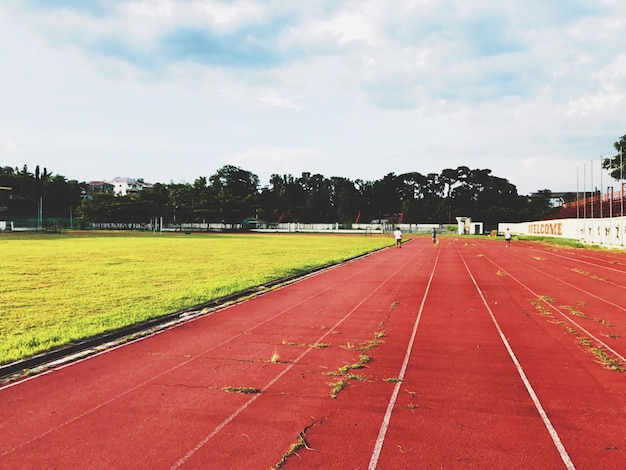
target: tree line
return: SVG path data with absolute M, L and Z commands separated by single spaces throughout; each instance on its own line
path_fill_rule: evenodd
M 201 223 L 238 223 L 251 218 L 260 219 L 268 223 L 289 222 L 316 223 L 368 223 L 373 220 L 385 219 L 392 223 L 456 223 L 456 216 L 468 216 L 484 222 L 488 228 L 502 221 L 538 220 L 553 211 L 550 205 L 551 190 L 541 190 L 531 196 L 518 195 L 516 187 L 507 180 L 493 175 L 490 169 L 471 169 L 465 166 L 424 175 L 418 172 L 390 173 L 375 181 L 354 180 L 304 172 L 299 176 L 273 174 L 267 186 L 261 187 L 258 176 L 240 167 L 225 165 L 209 177 L 199 177 L 192 183 L 156 183 L 134 195 L 118 196 L 104 192 L 92 192 L 87 183 L 68 179 L 38 167 L 32 173 L 26 165 L 22 169 L 0 166 L 0 187 L 11 187 L 10 191 L 0 190 L 0 220 L 36 218 L 41 211 L 45 220 L 74 218 L 75 226 L 87 226 L 91 223 L 141 224 L 162 217 L 165 224 Z

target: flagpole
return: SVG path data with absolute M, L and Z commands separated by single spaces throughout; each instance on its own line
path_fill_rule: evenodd
M 594 216 L 594 200 L 596 196 L 596 192 L 594 187 L 593 170 L 593 162 L 594 161 L 590 160 L 590 190 L 592 194 L 590 201 L 590 213 L 592 232 L 591 237 L 591 241 L 593 244 L 595 235 Z
M 623 141 L 626 136 L 622 136 L 620 139 L 619 155 L 620 159 L 620 190 L 619 194 L 620 198 L 620 218 L 619 229 L 621 233 L 618 234 L 622 248 L 624 245 L 624 235 L 623 231 L 624 223 L 624 193 L 623 170 Z
M 577 165 L 576 170 L 576 216 L 577 224 L 576 224 L 578 236 L 578 240 L 581 241 L 580 220 L 580 208 L 579 185 L 579 168 Z
M 587 164 L 583 162 L 583 219 L 587 224 Z

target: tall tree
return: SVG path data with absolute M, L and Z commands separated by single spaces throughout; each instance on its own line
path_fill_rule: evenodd
M 259 185 L 259 179 L 257 175 L 232 165 L 226 165 L 218 170 L 209 180 L 212 194 L 215 199 L 216 208 L 218 217 L 223 221 L 231 223 L 241 222 L 244 218 L 249 217 L 254 215 L 254 208 L 257 204 Z
M 623 154 L 626 153 L 626 135 L 624 135 L 616 142 L 613 145 L 616 154 L 610 157 L 603 159 L 602 163 L 602 167 L 609 170 L 610 176 L 616 180 L 622 180 L 626 175 L 626 156 Z

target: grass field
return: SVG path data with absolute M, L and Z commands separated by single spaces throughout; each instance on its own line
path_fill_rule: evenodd
M 107 331 L 176 311 L 331 262 L 337 261 L 393 244 L 392 238 L 379 236 L 307 235 L 283 234 L 260 235 L 246 234 L 144 234 L 121 233 L 58 234 L 41 235 L 21 234 L 0 234 L 1 283 L 0 290 L 0 363 L 6 363 Z

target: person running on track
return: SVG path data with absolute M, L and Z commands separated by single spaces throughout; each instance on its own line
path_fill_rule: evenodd
M 433 244 L 436 244 L 437 242 L 436 238 L 437 236 L 437 232 L 435 227 L 433 227 L 432 232 L 432 238 Z
M 505 235 L 506 247 L 510 247 L 511 239 L 512 236 L 509 228 L 507 228 L 505 232 Z
M 401 232 L 400 228 L 396 228 L 396 229 L 394 232 L 395 241 L 396 243 L 396 247 L 402 248 L 402 230 Z

